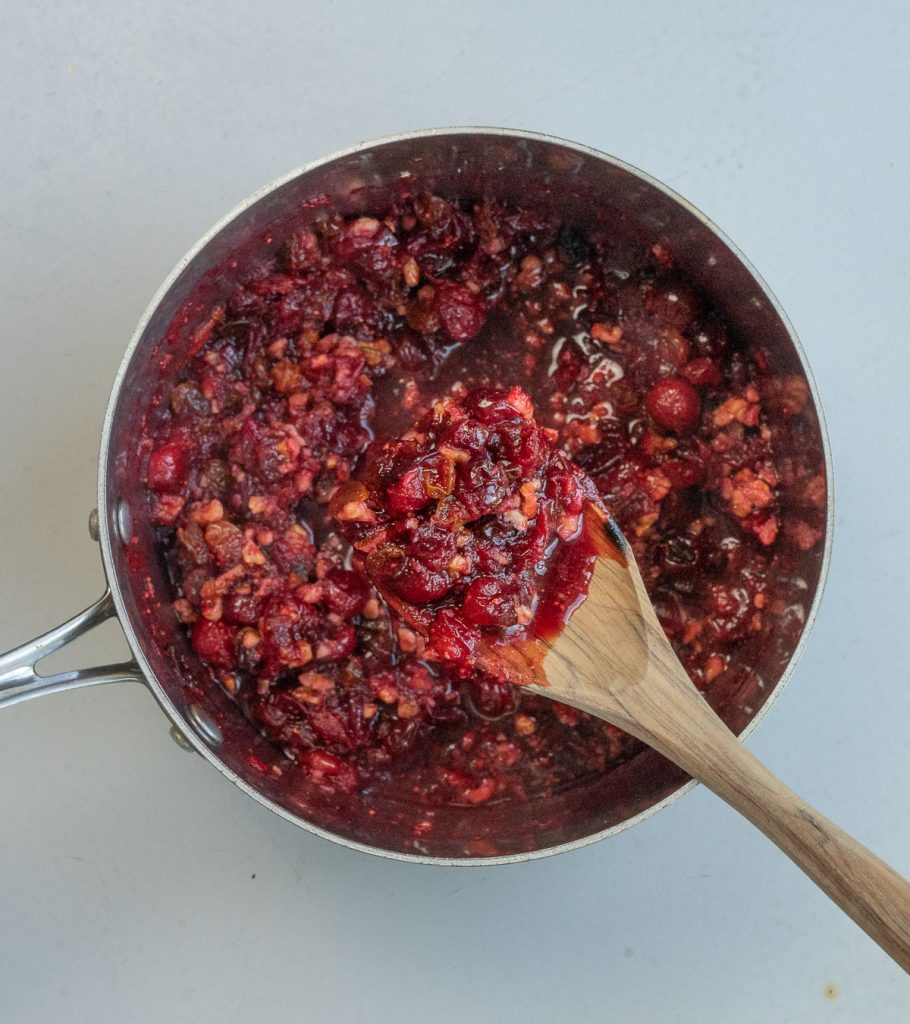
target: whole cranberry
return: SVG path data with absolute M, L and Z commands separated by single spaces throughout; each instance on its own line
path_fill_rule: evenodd
M 701 403 L 697 392 L 689 382 L 679 377 L 665 377 L 654 385 L 648 393 L 645 402 L 647 410 L 658 426 L 679 434 L 689 434 L 696 428 L 701 414 Z
M 405 471 L 395 483 L 388 487 L 386 493 L 386 502 L 389 512 L 395 515 L 406 515 L 422 508 L 430 503 L 431 499 L 424 486 L 422 470 L 418 467 Z
M 434 307 L 443 328 L 453 341 L 464 342 L 473 339 L 480 331 L 486 319 L 486 304 L 482 296 L 473 292 L 465 286 L 442 281 L 436 288 L 434 299 Z
M 722 382 L 722 376 L 716 363 L 708 357 L 698 357 L 687 362 L 680 370 L 680 374 L 694 386 L 719 386 Z
M 199 656 L 216 668 L 228 669 L 233 665 L 234 649 L 234 633 L 223 621 L 214 622 L 201 618 L 194 624 L 191 637 L 193 646 Z
M 147 473 L 147 483 L 149 488 L 159 493 L 172 493 L 178 490 L 185 483 L 187 475 L 187 463 L 185 451 L 177 442 L 168 442 L 152 452 L 149 458 Z
M 430 360 L 430 356 L 426 344 L 419 334 L 406 328 L 400 328 L 392 336 L 393 349 L 399 364 L 404 370 L 412 372 L 419 371 L 426 367 Z

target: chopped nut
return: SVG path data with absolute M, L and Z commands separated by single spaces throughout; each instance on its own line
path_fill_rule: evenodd
M 707 660 L 704 668 L 703 675 L 705 682 L 709 684 L 726 670 L 726 663 L 724 658 L 718 655 L 712 655 Z
M 198 617 L 196 611 L 188 600 L 184 598 L 178 598 L 174 603 L 174 608 L 178 618 L 183 623 L 188 624 L 196 621 Z
M 623 337 L 623 329 L 618 325 L 611 325 L 604 323 L 594 323 L 591 328 L 590 333 L 591 337 L 595 340 L 614 347 L 618 346 Z
M 731 477 L 726 478 L 722 483 L 721 496 L 730 503 L 733 514 L 740 518 L 744 518 L 755 511 L 767 508 L 773 501 L 773 493 L 769 484 L 750 469 L 744 468 Z
M 221 521 L 224 517 L 224 508 L 222 504 L 219 500 L 215 499 L 203 504 L 198 504 L 193 507 L 190 512 L 190 517 L 191 521 L 201 524 L 211 524 Z
M 397 633 L 400 649 L 405 652 L 411 652 L 417 649 L 417 635 L 411 628 L 399 624 Z
M 248 500 L 248 507 L 251 513 L 255 515 L 260 515 L 267 512 L 271 504 L 270 500 L 264 497 L 258 496 L 251 496 Z
M 274 365 L 271 371 L 272 384 L 276 392 L 280 394 L 288 394 L 298 389 L 302 383 L 303 377 L 299 365 L 283 360 Z
M 726 400 L 714 411 L 713 420 L 715 427 L 723 427 L 735 421 L 741 423 L 745 426 L 755 426 L 759 423 L 760 407 L 757 402 L 757 392 L 755 392 L 756 401 L 751 401 L 744 397 L 733 397 Z
M 397 714 L 399 718 L 404 719 L 414 718 L 418 715 L 420 710 L 419 705 L 412 701 L 406 700 L 399 700 L 397 707 Z
M 251 540 L 244 540 L 242 547 L 242 555 L 243 561 L 249 565 L 264 565 L 266 562 L 266 558 L 257 544 Z
M 513 720 L 515 731 L 522 736 L 527 736 L 533 734 L 537 729 L 536 721 L 532 716 L 520 713 L 515 715 Z
M 512 509 L 502 513 L 501 518 L 504 522 L 512 526 L 517 530 L 521 532 L 527 531 L 529 522 L 528 517 L 517 509 Z
M 419 284 L 420 278 L 420 270 L 416 260 L 410 258 L 403 264 L 402 271 L 405 283 L 410 288 L 414 288 Z

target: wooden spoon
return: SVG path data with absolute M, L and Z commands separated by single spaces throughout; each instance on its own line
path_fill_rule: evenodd
M 541 695 L 564 702 L 616 725 L 654 748 L 707 786 L 764 833 L 906 971 L 910 971 L 910 883 L 782 783 L 736 739 L 696 689 L 663 633 L 629 547 L 615 525 L 591 504 L 585 514 L 585 531 L 598 556 L 587 596 L 553 640 L 537 639 L 510 646 L 484 645 L 478 660 L 483 667 Z M 419 630 L 426 625 L 419 611 L 384 591 L 385 598 Z

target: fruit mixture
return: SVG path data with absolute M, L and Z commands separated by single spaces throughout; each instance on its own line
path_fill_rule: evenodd
M 536 567 L 555 538 L 571 539 L 589 479 L 629 540 L 663 626 L 699 689 L 759 701 L 766 674 L 773 683 L 799 638 L 821 558 L 826 500 L 822 450 L 806 380 L 758 343 L 744 348 L 703 295 L 674 269 L 672 254 L 658 241 L 632 261 L 622 259 L 607 232 L 594 236 L 482 197 L 470 203 L 403 191 L 397 203 L 376 215 L 345 218 L 330 213 L 277 241 L 271 260 L 259 266 L 197 325 L 159 420 L 146 430 L 148 503 L 173 580 L 174 610 L 212 677 L 305 775 L 328 794 L 398 789 L 428 806 L 544 797 L 633 757 L 640 746 L 616 728 L 483 674 L 465 652 L 485 629 L 521 630 L 534 613 L 541 583 Z M 434 602 L 428 642 L 368 583 L 368 573 L 405 601 Z M 369 496 L 382 487 L 394 523 Z
M 400 438 L 375 441 L 368 449 L 358 479 L 339 486 L 330 507 L 342 535 L 354 545 L 353 566 L 377 586 L 396 614 L 416 629 L 415 650 L 426 660 L 438 662 L 464 679 L 477 670 L 483 641 L 488 649 L 537 636 L 540 623 L 562 622 L 586 592 L 596 556 L 584 529 L 583 513 L 588 502 L 600 503 L 596 488 L 557 445 L 558 432 L 537 425 L 530 397 L 518 386 L 507 392 L 485 387 L 438 403 Z

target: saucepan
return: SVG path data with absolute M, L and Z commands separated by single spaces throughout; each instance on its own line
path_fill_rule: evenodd
M 453 128 L 424 131 L 368 142 L 304 166 L 251 195 L 218 223 L 182 258 L 152 300 L 129 343 L 114 382 L 101 436 L 97 506 L 90 519 L 90 534 L 99 544 L 108 587 L 97 602 L 59 627 L 0 657 L 0 707 L 56 691 L 127 680 L 147 686 L 170 721 L 172 735 L 183 748 L 198 753 L 252 798 L 301 828 L 354 849 L 392 858 L 437 864 L 508 863 L 567 851 L 613 835 L 656 812 L 695 785 L 677 768 L 649 749 L 614 770 L 537 801 L 438 809 L 431 835 L 409 827 L 421 810 L 400 798 L 330 797 L 289 768 L 287 757 L 263 737 L 231 698 L 213 685 L 172 612 L 173 595 L 146 505 L 137 425 L 150 419 L 202 316 L 220 290 L 268 252 L 283 224 L 317 218 L 329 206 L 348 214 L 382 207 L 405 176 L 450 196 L 488 195 L 504 202 L 531 203 L 579 228 L 608 222 L 636 244 L 660 237 L 672 248 L 681 270 L 703 288 L 741 339 L 760 342 L 809 383 L 818 448 L 823 452 L 830 496 L 830 453 L 818 396 L 800 343 L 773 294 L 740 252 L 702 213 L 655 179 L 617 159 L 584 146 L 541 135 L 502 129 Z M 805 615 L 780 618 L 782 634 L 749 655 L 753 670 L 711 698 L 730 729 L 744 739 L 766 714 L 788 680 L 803 649 L 817 611 L 830 554 L 832 511 L 829 497 L 824 544 L 793 567 L 806 585 Z M 41 658 L 116 615 L 133 654 L 127 663 L 45 675 L 35 669 Z

